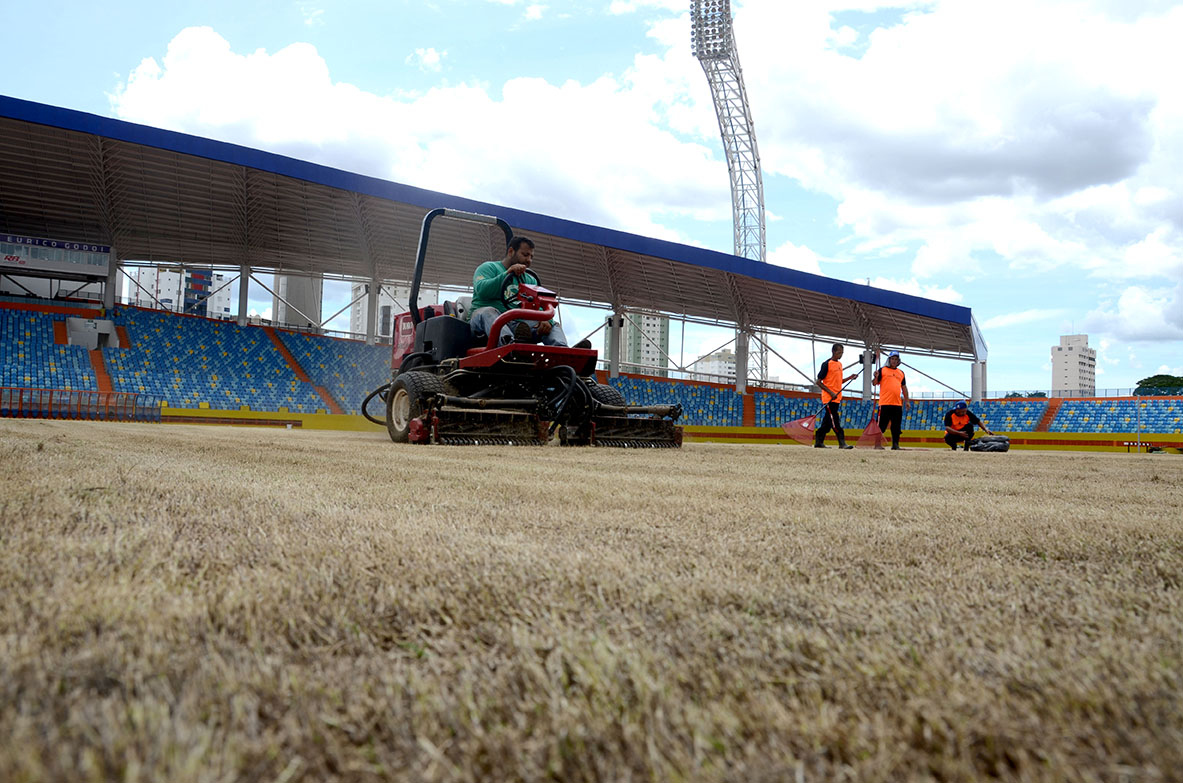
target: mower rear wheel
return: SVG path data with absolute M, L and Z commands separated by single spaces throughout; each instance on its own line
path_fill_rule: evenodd
M 386 395 L 386 421 L 388 432 L 393 442 L 406 443 L 409 439 L 411 421 L 423 415 L 425 399 L 434 394 L 445 392 L 444 382 L 437 376 L 429 372 L 409 371 L 396 377 Z
M 615 406 L 623 406 L 628 405 L 624 396 L 618 389 L 609 385 L 601 384 L 591 380 L 588 385 L 592 398 L 603 404 Z

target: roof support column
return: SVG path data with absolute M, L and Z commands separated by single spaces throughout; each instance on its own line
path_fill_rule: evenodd
M 367 312 L 366 337 L 365 341 L 367 345 L 374 345 L 376 341 L 377 324 L 379 301 L 379 295 L 381 287 L 380 282 L 376 277 L 372 277 L 367 288 Z
M 987 377 L 986 368 L 986 361 L 974 361 L 971 365 L 971 403 L 979 403 L 986 394 L 986 381 Z
M 867 341 L 862 357 L 862 396 L 864 400 L 870 400 L 873 395 L 872 382 L 874 370 L 874 364 L 878 347 Z
M 115 246 L 110 248 L 108 273 L 103 292 L 103 307 L 108 311 L 114 308 L 117 302 L 117 292 L 118 288 L 120 267 Z
M 608 373 L 610 378 L 619 378 L 621 333 L 625 317 L 618 313 L 614 313 L 607 318 L 606 341 L 606 352 L 609 366 Z
M 240 266 L 239 289 L 237 321 L 238 326 L 243 327 L 247 326 L 249 284 L 251 276 L 251 269 L 249 264 L 245 263 Z
M 736 337 L 735 366 L 736 373 L 735 380 L 735 389 L 738 394 L 745 394 L 747 390 L 750 334 L 747 329 L 737 330 Z

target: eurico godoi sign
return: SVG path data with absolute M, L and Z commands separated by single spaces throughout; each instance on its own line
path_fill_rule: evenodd
M 30 237 L 0 233 L 0 273 L 42 275 L 49 273 L 79 275 L 90 277 L 103 277 L 108 274 L 111 250 L 109 246 L 80 242 Z

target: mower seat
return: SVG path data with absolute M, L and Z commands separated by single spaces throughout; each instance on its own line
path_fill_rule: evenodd
M 472 342 L 471 326 L 458 318 L 448 315 L 439 315 L 422 320 L 415 328 L 416 334 L 415 341 L 416 345 L 422 346 L 421 350 L 430 354 L 434 362 L 438 363 L 446 359 L 463 356 Z

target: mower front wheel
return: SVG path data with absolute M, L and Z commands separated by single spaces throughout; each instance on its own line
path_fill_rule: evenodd
M 424 402 L 429 396 L 444 392 L 445 388 L 441 380 L 433 373 L 410 371 L 396 377 L 386 395 L 386 421 L 388 432 L 393 442 L 404 443 L 409 441 L 411 421 L 423 415 L 425 408 Z

